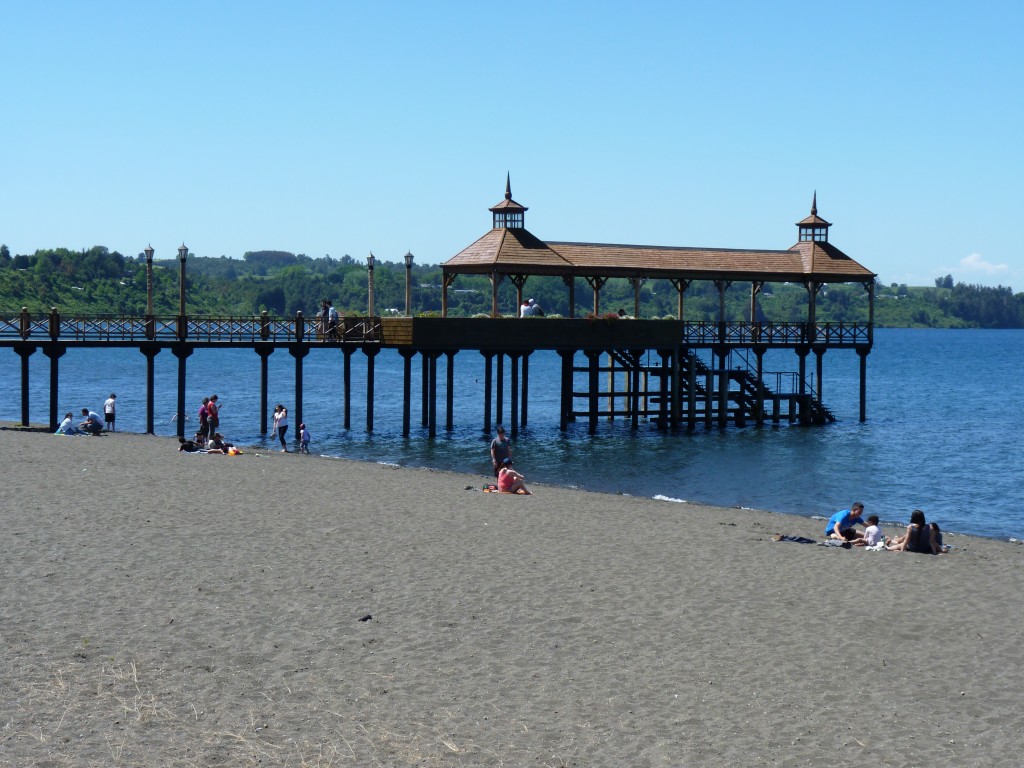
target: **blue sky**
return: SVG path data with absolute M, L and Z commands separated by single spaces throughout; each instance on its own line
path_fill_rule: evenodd
M 183 240 L 196 255 L 239 257 L 249 249 L 397 260 L 410 249 L 420 263 L 441 263 L 486 232 L 510 171 L 514 197 L 528 208 L 526 226 L 542 239 L 708 247 L 787 248 L 816 191 L 819 213 L 833 223 L 830 240 L 888 282 L 929 285 L 939 276 L 1024 290 L 1024 252 L 1017 227 L 1024 202 L 1024 49 L 1019 40 L 1023 5 L 1009 2 L 707 3 L 361 3 L 359 2 L 5 3 L 0 11 L 3 163 L 0 175 L 0 240 L 16 254 L 43 248 L 103 245 L 133 256 L 151 242 L 159 257 L 172 258 Z

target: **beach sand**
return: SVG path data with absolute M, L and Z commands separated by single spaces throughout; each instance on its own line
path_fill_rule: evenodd
M 839 549 L 772 541 L 773 532 L 820 538 L 823 522 L 792 516 L 533 486 L 533 497 L 481 493 L 486 477 L 251 450 L 237 457 L 180 454 L 173 439 L 124 434 L 69 438 L 7 426 L 0 430 L 0 649 L 0 766 L 927 766 L 1020 766 L 1024 756 L 1024 546 L 957 536 L 953 553 L 936 557 Z

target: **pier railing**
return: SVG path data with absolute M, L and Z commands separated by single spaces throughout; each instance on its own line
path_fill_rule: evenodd
M 185 341 L 230 343 L 318 341 L 356 344 L 377 343 L 382 338 L 380 317 L 342 317 L 334 329 L 325 328 L 319 317 L 308 320 L 299 313 L 293 318 L 272 317 L 265 312 L 258 316 L 240 317 L 94 314 L 90 315 L 63 315 L 55 311 L 46 314 L 23 312 L 16 315 L 0 317 L 0 340 L 88 342 L 132 342 L 155 341 L 162 342 Z
M 103 314 L 87 315 L 63 315 L 54 310 L 47 314 L 26 312 L 0 317 L 0 342 L 33 341 L 57 341 L 86 344 L 160 342 L 190 342 L 221 345 L 232 344 L 319 342 L 331 344 L 435 347 L 486 347 L 518 344 L 525 349 L 563 348 L 665 348 L 676 345 L 692 347 L 796 347 L 810 345 L 833 347 L 871 346 L 873 332 L 869 323 L 797 323 L 728 321 L 691 321 L 614 319 L 549 319 L 524 321 L 513 318 L 408 318 L 342 317 L 335 328 L 325 328 L 321 318 L 305 318 L 301 312 L 292 317 L 274 317 L 265 312 L 258 316 L 238 317 L 161 315 L 145 316 Z

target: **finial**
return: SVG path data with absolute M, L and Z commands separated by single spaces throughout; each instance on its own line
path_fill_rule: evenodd
M 510 200 L 512 199 L 510 183 L 510 174 L 511 173 L 507 172 L 506 188 L 505 195 L 505 199 Z
M 816 191 L 815 189 L 812 201 L 811 211 L 811 215 L 817 215 L 816 196 Z

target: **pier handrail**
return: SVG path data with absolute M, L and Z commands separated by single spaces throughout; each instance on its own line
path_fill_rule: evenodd
M 265 312 L 258 316 L 83 314 L 61 314 L 54 309 L 47 313 L 31 313 L 25 310 L 12 316 L 0 316 L 0 341 L 59 341 L 92 343 L 193 342 L 204 344 L 300 343 L 321 343 L 347 345 L 388 343 L 380 317 L 352 316 L 341 318 L 333 333 L 328 333 L 319 317 L 304 318 L 300 312 L 293 317 L 272 316 Z M 835 347 L 871 346 L 871 323 L 826 323 L 747 321 L 685 321 L 671 326 L 681 344 L 688 347 L 739 346 L 797 347 L 808 345 Z M 427 333 L 433 333 L 449 324 L 479 323 L 484 324 L 503 322 L 491 319 L 407 319 L 417 329 L 419 323 L 435 323 Z M 538 320 L 542 324 L 546 322 L 585 323 L 581 320 Z M 605 325 L 588 323 L 589 332 L 601 331 Z M 617 323 L 608 323 L 607 332 L 614 337 Z M 537 330 L 545 326 L 530 323 L 529 330 Z M 648 321 L 631 321 L 624 328 Z
M 707 346 L 715 344 L 737 345 L 765 344 L 771 346 L 794 346 L 806 344 L 822 344 L 830 346 L 870 344 L 870 324 L 853 322 L 817 323 L 812 326 L 806 322 L 732 321 L 685 321 L 683 325 L 683 343 L 688 346 Z
M 281 318 L 264 313 L 259 316 L 204 316 L 97 314 L 63 315 L 53 310 L 48 313 L 30 313 L 26 310 L 12 317 L 0 317 L 0 339 L 109 342 L 138 342 L 147 341 L 170 342 L 186 340 L 200 342 L 251 342 L 265 341 L 278 342 L 309 341 L 357 344 L 378 343 L 382 337 L 380 317 L 342 317 L 336 337 L 327 337 L 316 321 L 303 319 L 300 312 L 295 318 Z

